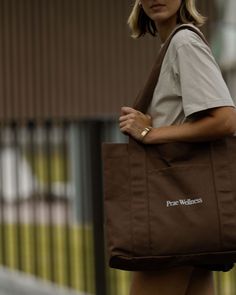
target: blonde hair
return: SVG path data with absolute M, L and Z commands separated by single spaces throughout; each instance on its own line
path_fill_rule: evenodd
M 146 34 L 146 33 L 150 33 L 152 36 L 156 36 L 158 32 L 154 21 L 149 18 L 144 11 L 140 4 L 140 0 L 135 0 L 134 6 L 128 19 L 128 24 L 132 32 L 131 36 L 134 38 L 138 38 Z M 191 23 L 199 27 L 203 25 L 206 21 L 206 17 L 202 16 L 197 10 L 195 3 L 195 0 L 182 0 L 182 2 L 178 13 L 178 17 L 177 22 L 181 24 L 187 23 Z

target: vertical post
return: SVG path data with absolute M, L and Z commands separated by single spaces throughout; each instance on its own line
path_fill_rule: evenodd
M 94 265 L 88 265 L 88 263 L 94 263 L 91 261 L 93 244 L 91 247 L 91 232 L 87 230 L 91 223 L 91 211 L 90 207 L 91 193 L 91 181 L 90 183 L 91 175 L 90 170 L 91 164 L 90 153 L 90 131 L 88 123 L 76 121 L 70 124 L 69 147 L 69 158 L 71 170 L 71 180 L 73 187 L 73 202 L 74 214 L 77 224 L 81 229 L 78 239 L 82 245 L 81 250 L 81 256 L 82 258 L 80 264 L 83 283 L 83 291 L 89 293 L 90 290 L 94 290 L 94 279 L 89 269 L 94 268 Z
M 70 288 L 74 287 L 73 286 L 72 271 L 72 254 L 70 250 L 71 248 L 71 223 L 72 225 L 70 214 L 70 210 L 69 206 L 71 205 L 68 196 L 68 192 L 65 185 L 63 192 L 65 200 L 64 208 L 65 212 L 64 211 L 65 217 L 65 238 L 64 245 L 66 261 L 66 285 Z M 68 171 L 68 165 L 66 160 L 67 158 L 67 143 L 69 127 L 69 123 L 67 120 L 63 120 L 65 121 L 60 125 L 60 130 L 62 137 L 62 143 L 61 141 L 62 149 L 62 155 L 64 163 L 66 163 L 64 169 L 63 174 L 64 172 L 64 181 L 66 182 L 67 175 Z
M 48 263 L 50 279 L 54 283 L 56 279 L 56 269 L 54 268 L 55 262 L 55 254 L 54 249 L 55 243 L 54 239 L 53 220 L 53 203 L 54 201 L 52 197 L 52 150 L 51 139 L 53 126 L 53 122 L 51 120 L 47 120 L 44 124 L 45 138 L 45 147 L 46 165 L 45 169 L 46 181 L 46 200 L 45 200 L 48 206 L 48 222 L 47 227 L 48 225 L 48 231 L 47 236 L 48 234 L 49 252 L 49 259 Z
M 16 213 L 16 230 L 15 234 L 16 242 L 17 246 L 15 256 L 16 254 L 17 260 L 17 269 L 20 271 L 24 270 L 23 269 L 22 252 L 22 227 L 21 222 L 22 224 L 21 216 L 22 212 L 21 211 L 21 198 L 19 190 L 19 158 L 20 154 L 19 137 L 19 127 L 16 122 L 14 120 L 11 124 L 12 140 L 14 155 L 14 165 L 15 175 L 13 176 L 15 179 L 14 183 L 15 189 L 15 193 Z
M 80 151 L 81 147 L 80 140 L 80 130 L 78 124 L 74 123 L 70 123 L 69 140 L 69 158 L 71 169 L 70 174 L 71 172 L 71 180 L 73 187 L 73 213 L 75 218 L 78 223 L 82 223 L 81 213 L 82 203 L 83 188 L 81 168 L 81 159 L 80 155 L 82 154 Z
M 6 196 L 4 196 L 3 184 L 4 181 L 3 176 L 4 171 L 3 164 L 3 138 L 4 124 L 2 123 L 0 123 L 0 254 L 1 264 L 4 266 L 6 266 L 6 256 L 7 258 L 6 251 L 6 241 L 5 243 L 6 237 L 6 230 L 7 220 L 5 220 L 4 208 L 5 206 L 6 200 L 5 201 L 4 197 L 6 198 Z
M 103 202 L 102 179 L 101 145 L 101 136 L 103 123 L 95 121 L 97 122 L 78 122 L 70 126 L 70 152 L 72 180 L 73 186 L 75 190 L 74 205 L 77 221 L 84 229 L 84 224 L 91 220 L 93 229 L 93 249 L 95 277 L 95 295 L 107 295 L 106 270 L 104 243 L 103 220 Z M 86 241 L 86 231 L 82 230 L 82 248 L 84 261 L 82 261 L 84 278 L 84 290 L 85 292 L 88 288 L 87 284 L 94 283 L 89 276 L 88 267 L 92 267 L 87 265 L 88 262 L 86 258 L 88 254 L 88 245 Z
M 38 220 L 37 222 L 37 217 L 38 197 L 37 199 L 34 195 L 32 202 L 32 230 L 30 230 L 31 236 L 31 241 L 32 245 L 33 253 L 32 265 L 33 273 L 36 277 L 39 276 L 39 260 L 38 253 L 40 253 L 39 244 L 38 234 L 37 230 Z M 29 149 L 30 159 L 32 166 L 32 170 L 36 172 L 36 150 L 35 141 L 36 131 L 37 125 L 36 127 L 36 122 L 32 121 L 29 121 L 26 128 L 28 133 L 29 139 Z M 34 193 L 36 190 L 36 186 L 35 179 L 33 179 L 33 185 L 32 183 L 33 191 Z
M 95 122 L 91 124 L 91 140 L 90 144 L 91 148 L 91 168 L 92 202 L 92 215 L 93 223 L 94 247 L 95 269 L 96 295 L 107 295 L 106 282 L 106 272 L 104 236 L 103 223 L 104 225 L 103 216 L 103 200 L 102 177 L 102 169 L 101 146 L 102 122 Z

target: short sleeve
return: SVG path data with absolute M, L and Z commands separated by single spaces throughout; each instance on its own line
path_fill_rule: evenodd
M 173 63 L 174 73 L 179 81 L 180 93 L 182 97 L 183 108 L 186 117 L 187 117 L 194 113 L 211 108 L 223 106 L 235 106 L 235 105 L 220 71 L 219 67 L 214 58 L 209 47 L 199 41 L 200 42 L 192 42 L 183 44 L 177 49 L 175 62 Z

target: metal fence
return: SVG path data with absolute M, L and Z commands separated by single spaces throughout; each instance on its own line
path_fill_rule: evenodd
M 48 121 L 38 124 L 31 122 L 19 125 L 14 122 L 1 125 L 0 136 L 0 253 L 0 264 L 6 267 L 15 269 L 89 294 L 118 294 L 118 289 L 122 289 L 125 295 L 129 282 L 129 274 L 123 272 L 109 271 L 105 264 L 105 258 L 103 228 L 103 214 L 101 160 L 100 154 L 102 138 L 113 139 L 116 134 L 112 124 L 99 122 L 52 122 Z

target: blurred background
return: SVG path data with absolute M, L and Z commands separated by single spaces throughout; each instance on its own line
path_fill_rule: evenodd
M 126 138 L 120 134 L 117 124 L 117 120 L 121 105 L 131 105 L 144 82 L 158 52 L 159 43 L 157 38 L 146 37 L 139 40 L 132 40 L 126 23 L 133 1 L 128 0 L 0 0 L 0 295 L 36 294 L 86 294 L 107 295 L 128 294 L 130 274 L 126 272 L 108 269 L 106 257 L 103 227 L 103 207 L 101 145 L 103 141 L 125 142 Z M 210 42 L 215 56 L 221 68 L 232 95 L 236 98 L 236 0 L 197 0 L 199 10 L 208 17 L 208 22 L 202 29 Z M 218 295 L 236 295 L 236 272 L 233 270 L 226 274 L 220 273 L 214 274 Z

